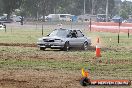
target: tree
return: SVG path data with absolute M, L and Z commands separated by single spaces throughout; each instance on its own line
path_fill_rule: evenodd
M 3 4 L 2 0 L 0 0 L 0 15 L 2 15 L 3 11 Z
M 128 1 L 124 1 L 121 6 L 120 15 L 122 17 L 125 19 L 128 19 L 129 15 L 132 15 L 132 2 Z
M 105 14 L 105 10 L 106 10 L 106 2 L 107 2 L 107 0 L 95 0 L 96 1 L 95 11 L 94 11 L 95 13 L 94 14 L 97 14 L 101 12 L 101 14 Z M 109 9 L 108 9 L 109 14 L 112 13 L 112 10 L 114 7 L 115 5 L 114 3 L 115 3 L 114 0 L 108 0 L 108 3 L 109 3 Z M 102 12 L 101 11 L 102 11 Z
M 43 17 L 49 14 L 54 14 L 52 13 L 59 14 L 63 14 L 61 13 L 68 14 L 79 15 L 83 14 L 84 6 L 84 0 L 24 0 L 24 2 L 21 6 L 21 12 L 22 10 L 24 14 L 25 13 L 28 16 L 34 17 L 38 18 L 39 16 L 43 16 Z M 106 0 L 85 0 L 86 2 L 86 14 L 91 14 L 91 13 L 96 15 L 96 14 L 100 13 L 105 14 L 106 2 Z M 112 8 L 114 8 L 114 0 L 109 0 L 109 13 L 111 13 L 112 12 Z
M 9 19 L 12 12 L 16 10 L 15 9 L 19 8 L 21 4 L 22 0 L 2 0 L 2 1 L 4 5 L 3 4 L 3 9 L 4 13 L 8 14 L 7 15 L 7 19 Z
M 63 0 L 25 0 L 21 7 L 22 10 L 23 8 L 23 11 L 27 16 L 34 17 L 37 19 L 39 18 L 37 17 L 43 16 L 43 18 L 47 15 L 53 13 L 57 13 L 57 10 L 60 5 L 60 2 Z

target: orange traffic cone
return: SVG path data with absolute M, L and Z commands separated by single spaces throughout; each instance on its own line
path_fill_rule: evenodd
M 101 51 L 100 53 L 101 50 L 100 49 L 99 42 L 99 38 L 97 38 L 97 42 L 96 49 L 96 57 L 101 57 Z

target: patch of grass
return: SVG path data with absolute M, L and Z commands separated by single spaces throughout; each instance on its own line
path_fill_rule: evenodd
M 7 69 L 14 68 L 20 68 L 33 69 L 37 69 L 35 68 L 40 69 L 45 69 L 43 70 L 48 69 L 57 69 L 72 70 L 79 70 L 83 67 L 85 67 L 89 65 L 86 63 L 82 63 L 67 61 L 57 61 L 53 60 L 41 61 L 25 60 L 0 60 L 0 68 L 9 68 Z
M 0 33 L 0 42 L 3 43 L 31 43 L 29 44 L 33 43 L 36 43 L 38 38 L 42 37 L 42 35 L 41 30 L 35 30 L 29 29 L 31 30 L 27 29 L 13 29 L 12 33 L 11 31 L 7 31 L 6 33 L 2 31 Z M 44 31 L 43 35 L 46 36 L 47 34 L 51 32 L 51 30 L 48 30 L 44 29 Z
M 99 63 L 93 64 L 89 62 L 79 62 L 63 61 L 48 60 L 46 61 L 40 61 L 24 60 L 26 61 L 22 60 L 20 61 L 18 60 L 0 60 L 0 68 L 9 69 L 27 69 L 42 70 L 46 70 L 50 69 L 59 70 L 63 69 L 64 70 L 70 70 L 74 71 L 76 70 L 80 70 L 81 68 L 90 69 L 90 73 L 92 74 L 96 74 L 96 76 L 105 76 L 103 77 L 107 76 L 110 77 L 115 76 L 115 77 L 117 76 L 121 78 L 125 77 L 130 79 L 131 78 L 132 68 L 131 69 L 132 65 L 132 64 L 123 64 L 125 65 L 119 64 L 101 64 Z

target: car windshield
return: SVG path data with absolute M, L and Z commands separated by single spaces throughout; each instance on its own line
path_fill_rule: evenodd
M 66 37 L 70 31 L 65 29 L 56 29 L 48 36 L 52 37 L 55 36 L 62 37 Z

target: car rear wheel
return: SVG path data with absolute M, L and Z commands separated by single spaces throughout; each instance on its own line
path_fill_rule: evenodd
M 46 48 L 42 47 L 39 47 L 41 48 L 39 49 L 44 51 Z
M 69 51 L 69 47 L 70 49 L 69 45 L 70 46 L 69 43 L 70 42 L 66 42 L 63 49 L 65 51 Z
M 88 42 L 84 42 L 82 49 L 83 47 L 83 50 L 88 50 Z

